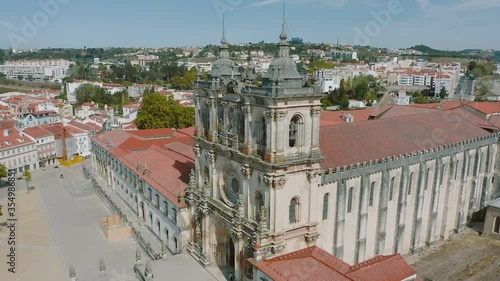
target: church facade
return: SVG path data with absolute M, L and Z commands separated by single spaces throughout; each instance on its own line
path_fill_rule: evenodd
M 277 56 L 271 63 L 260 87 L 254 86 L 252 75 L 241 71 L 229 58 L 229 48 L 224 34 L 220 54 L 207 81 L 199 81 L 195 99 L 196 113 L 195 146 L 195 165 L 186 194 L 191 229 L 188 250 L 202 264 L 233 268 L 237 280 L 253 280 L 257 272 L 248 259 L 257 261 L 283 255 L 315 245 L 349 263 L 354 264 L 378 255 L 413 252 L 463 229 L 474 212 L 483 208 L 495 195 L 493 175 L 497 151 L 498 135 L 485 130 L 452 113 L 445 112 L 325 127 L 320 126 L 321 97 L 307 86 L 290 56 L 284 24 Z

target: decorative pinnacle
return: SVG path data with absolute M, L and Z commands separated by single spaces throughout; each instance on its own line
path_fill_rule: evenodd
M 223 14 L 223 28 L 222 35 L 221 44 L 223 45 L 227 45 L 228 42 L 227 42 L 225 30 L 225 17 Z
M 280 38 L 282 42 L 286 42 L 286 41 L 288 37 L 286 33 L 286 24 L 287 23 L 283 22 L 282 27 L 282 31 L 280 35 Z

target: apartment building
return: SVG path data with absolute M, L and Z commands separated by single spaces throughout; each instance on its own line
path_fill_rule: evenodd
M 24 133 L 29 136 L 36 141 L 36 145 L 38 157 L 38 166 L 43 167 L 48 164 L 56 164 L 56 151 L 55 140 L 54 135 L 50 132 L 40 127 L 34 127 L 30 128 L 24 129 Z
M 38 168 L 38 159 L 36 143 L 32 138 L 12 126 L 11 128 L 3 128 L 0 135 L 0 149 L 1 155 L 0 162 L 8 168 L 13 170 L 17 173 L 21 173 L 24 171 Z
M 0 72 L 6 75 L 10 79 L 22 79 L 43 80 L 60 81 L 67 76 L 68 71 L 73 62 L 66 60 L 14 60 L 10 61 L 6 61 L 4 65 L 0 65 Z

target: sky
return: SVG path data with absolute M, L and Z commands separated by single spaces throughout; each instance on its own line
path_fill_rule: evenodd
M 33 48 L 65 48 L 130 47 L 203 46 L 209 44 L 220 44 L 224 14 L 227 38 L 230 44 L 257 42 L 278 42 L 283 18 L 283 0 L 15 0 L 3 5 L 0 11 L 0 48 L 28 49 Z M 391 48 L 406 48 L 421 44 L 444 50 L 481 49 L 500 49 L 500 0 L 286 0 L 285 17 L 289 37 L 299 37 L 308 42 L 337 42 L 337 37 L 341 44 L 366 45 Z

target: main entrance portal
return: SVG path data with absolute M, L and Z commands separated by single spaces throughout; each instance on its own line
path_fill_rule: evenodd
M 213 258 L 215 262 L 218 267 L 224 270 L 230 270 L 234 272 L 235 264 L 235 249 L 233 240 L 227 228 L 223 223 L 218 223 L 211 232 L 212 236 L 210 242 L 213 254 Z

